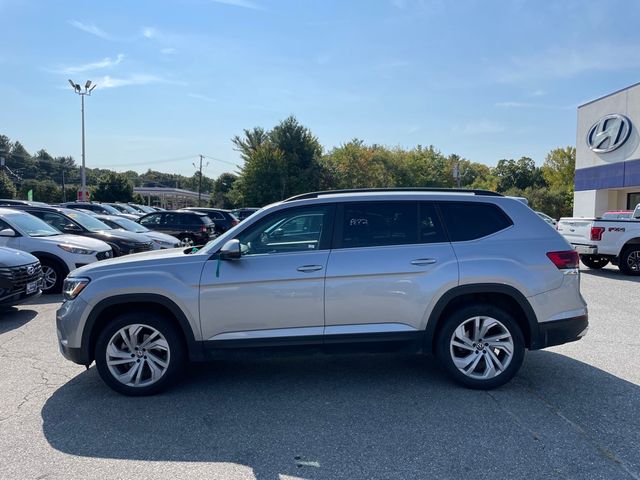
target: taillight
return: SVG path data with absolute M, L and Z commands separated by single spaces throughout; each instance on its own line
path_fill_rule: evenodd
M 239 221 L 237 220 L 232 220 L 231 222 L 231 226 L 233 227 L 239 224 Z
M 205 226 L 201 226 L 200 228 L 200 232 L 205 233 L 208 231 L 207 227 Z
M 602 240 L 602 236 L 605 231 L 605 227 L 591 227 L 590 238 L 593 241 L 600 241 Z
M 566 251 L 548 252 L 546 255 L 554 264 L 558 269 L 573 269 L 579 267 L 579 257 L 578 253 L 574 250 L 570 250 Z

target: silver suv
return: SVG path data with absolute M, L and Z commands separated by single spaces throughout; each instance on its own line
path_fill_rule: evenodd
M 408 348 L 418 353 L 434 353 L 451 378 L 468 387 L 488 389 L 502 385 L 515 375 L 522 363 L 526 349 L 538 349 L 580 339 L 588 330 L 587 306 L 579 291 L 578 257 L 564 238 L 522 202 L 485 191 L 407 189 L 316 192 L 295 197 L 266 207 L 199 250 L 194 248 L 148 252 L 100 262 L 73 271 L 64 284 L 65 301 L 57 312 L 57 330 L 61 351 L 67 359 L 88 366 L 95 360 L 100 375 L 110 387 L 129 396 L 155 393 L 175 380 L 187 361 L 205 360 L 231 351 L 280 347 L 369 350 Z

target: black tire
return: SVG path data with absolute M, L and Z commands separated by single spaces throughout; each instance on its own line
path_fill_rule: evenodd
M 580 259 L 582 263 L 586 266 L 591 269 L 600 269 L 606 266 L 610 262 L 607 258 L 599 256 L 593 255 L 580 255 Z
M 121 256 L 121 252 L 119 248 L 114 244 L 110 243 L 107 244 L 111 247 L 112 251 L 113 258 L 115 258 Z
M 507 383 L 517 373 L 523 362 L 525 353 L 525 342 L 523 334 L 516 320 L 510 314 L 498 307 L 484 304 L 476 304 L 458 309 L 448 316 L 438 331 L 436 339 L 436 355 L 439 362 L 451 378 L 463 386 L 474 389 L 492 389 Z M 453 350 L 460 353 L 466 350 L 450 345 L 453 335 L 457 328 L 477 316 L 491 317 L 501 323 L 511 336 L 513 344 L 513 352 L 510 360 L 505 369 L 489 379 L 472 378 L 458 369 L 453 360 Z M 498 357 L 505 354 L 503 349 L 495 349 L 483 347 L 479 350 L 471 348 L 468 356 L 477 355 L 481 357 L 476 368 L 488 367 L 484 355 L 492 355 L 489 351 L 498 352 Z M 496 331 L 491 329 L 486 333 Z
M 42 294 L 53 294 L 61 292 L 64 280 L 68 272 L 66 270 L 58 261 L 47 258 L 39 258 L 43 272 L 43 277 Z M 51 287 L 46 286 L 50 284 L 47 278 L 44 277 L 52 278 L 52 276 L 56 278 Z
M 640 244 L 633 244 L 624 248 L 620 255 L 618 265 L 621 272 L 627 275 L 636 276 L 640 276 Z
M 155 314 L 134 312 L 120 315 L 106 325 L 99 334 L 95 349 L 95 360 L 98 371 L 104 382 L 115 391 L 128 396 L 143 396 L 156 394 L 171 385 L 184 367 L 186 355 L 186 348 L 179 330 L 171 320 Z M 164 337 L 168 346 L 169 355 L 162 359 L 168 363 L 166 369 L 154 383 L 138 386 L 128 385 L 117 379 L 111 371 L 107 362 L 107 348 L 114 337 L 121 340 L 121 337 L 116 336 L 117 332 L 129 325 L 140 325 L 144 327 L 154 329 Z M 150 362 L 145 355 L 149 352 L 144 352 L 144 357 L 136 352 L 134 356 L 142 371 L 143 377 L 149 377 L 151 373 Z M 132 361 L 113 367 L 125 373 L 135 366 Z M 124 347 L 121 352 L 130 353 Z
M 181 243 L 181 247 L 185 247 L 196 246 L 197 242 L 195 238 L 191 235 L 184 235 L 184 234 L 179 237 Z

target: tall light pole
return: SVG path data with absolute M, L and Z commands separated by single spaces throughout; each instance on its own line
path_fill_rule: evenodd
M 203 161 L 204 155 L 199 154 L 199 160 L 200 158 L 199 166 L 199 170 L 195 163 L 193 163 L 194 168 L 195 168 L 200 171 L 199 172 L 198 191 L 198 207 L 202 206 L 201 205 L 201 199 L 202 181 L 202 177 Z M 209 165 L 209 161 L 205 166 L 205 168 Z
M 86 175 L 85 172 L 85 138 L 84 115 L 84 97 L 90 95 L 97 85 L 92 83 L 91 80 L 87 80 L 84 87 L 84 92 L 80 85 L 69 79 L 69 82 L 75 93 L 81 96 L 81 107 L 82 129 L 82 155 L 81 178 L 81 196 L 80 201 L 87 201 Z

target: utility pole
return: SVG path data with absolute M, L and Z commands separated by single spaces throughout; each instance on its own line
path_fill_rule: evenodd
M 84 87 L 84 92 L 80 85 L 75 83 L 70 79 L 68 80 L 74 91 L 74 92 L 81 96 L 81 107 L 82 129 L 82 155 L 81 178 L 81 195 L 80 201 L 88 201 L 86 184 L 85 165 L 85 133 L 84 110 L 84 97 L 90 95 L 97 85 L 92 83 L 91 80 L 87 80 Z
M 202 181 L 202 177 L 203 161 L 204 155 L 200 154 L 199 157 L 199 168 L 194 164 L 193 163 L 194 168 L 195 168 L 199 170 L 198 188 L 198 207 L 201 207 L 201 201 Z M 206 162 L 208 163 L 204 166 L 206 167 L 210 163 Z
M 65 172 L 64 161 L 62 161 L 62 189 L 63 203 L 67 202 L 66 201 L 66 195 L 65 176 Z

